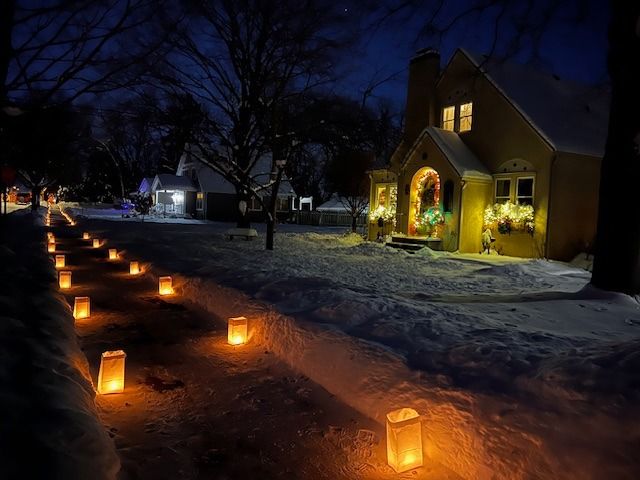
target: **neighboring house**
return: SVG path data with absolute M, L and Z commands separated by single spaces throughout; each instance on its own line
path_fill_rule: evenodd
M 161 213 L 180 216 L 190 215 L 195 211 L 198 192 L 198 188 L 191 178 L 169 174 L 157 174 L 154 179 L 151 185 L 151 192 L 153 196 L 153 202 L 156 213 Z
M 527 66 L 504 62 L 494 62 L 459 48 L 441 72 L 439 53 L 433 50 L 420 50 L 410 63 L 404 136 L 386 168 L 369 171 L 371 181 L 370 201 L 371 209 L 369 235 L 371 239 L 394 230 L 403 234 L 397 241 L 422 241 L 432 247 L 451 251 L 478 252 L 482 250 L 482 234 L 488 227 L 496 240 L 493 246 L 504 255 L 568 260 L 591 245 L 595 238 L 600 164 L 604 152 L 608 115 L 608 94 L 596 88 L 575 84 Z
M 202 219 L 233 221 L 237 218 L 238 202 L 234 186 L 211 168 L 200 161 L 188 148 L 181 158 L 177 168 L 176 177 L 181 178 L 186 182 L 191 182 L 195 189 L 193 206 L 186 202 L 186 213 Z M 280 219 L 286 218 L 290 213 L 296 195 L 287 177 L 283 176 L 277 196 L 277 214 Z M 271 158 L 266 156 L 257 162 L 251 174 L 257 183 L 263 185 L 269 182 L 271 175 Z M 252 198 L 247 207 L 253 220 L 262 220 L 264 216 L 260 203 L 256 198 Z M 265 200 L 270 192 L 270 188 L 266 188 L 263 193 Z
M 335 192 L 327 201 L 318 206 L 316 210 L 323 213 L 338 213 L 342 214 L 351 215 L 351 210 L 347 201 L 343 199 Z M 368 207 L 364 207 L 363 215 L 367 215 L 368 211 Z

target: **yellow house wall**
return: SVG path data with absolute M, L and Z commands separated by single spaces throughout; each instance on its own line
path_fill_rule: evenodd
M 559 153 L 553 165 L 552 175 L 549 232 L 549 247 L 548 254 L 550 258 L 567 261 L 571 259 L 578 253 L 592 248 L 596 232 L 598 205 L 599 177 L 601 159 L 594 157 L 564 153 Z
M 376 194 L 378 185 L 384 184 L 397 183 L 397 176 L 389 170 L 382 169 L 369 172 L 370 178 L 370 190 L 369 207 L 371 212 L 377 205 L 377 201 Z M 367 236 L 369 240 L 376 240 L 379 232 L 383 235 L 388 235 L 393 231 L 393 227 L 392 223 L 386 223 L 381 229 L 376 222 L 368 221 L 368 231 Z
M 481 237 L 483 230 L 483 219 L 485 206 L 491 201 L 492 191 L 492 183 L 483 183 L 471 181 L 465 181 L 462 190 L 462 211 L 461 218 L 459 250 L 462 253 L 479 253 L 482 249 Z
M 535 232 L 533 236 L 523 232 L 513 232 L 509 235 L 501 235 L 496 231 L 492 232 L 496 239 L 495 246 L 505 255 L 528 257 L 540 257 L 545 256 L 546 227 L 550 188 L 550 165 L 555 152 L 549 145 L 522 116 L 514 106 L 482 75 L 478 75 L 477 68 L 459 51 L 452 59 L 437 86 L 438 103 L 440 107 L 473 101 L 473 121 L 471 131 L 460 133 L 461 138 L 493 174 L 501 173 L 500 167 L 506 162 L 515 159 L 522 159 L 532 164 L 536 176 L 534 201 L 535 219 Z M 482 208 L 494 202 L 494 188 L 492 184 L 486 204 Z

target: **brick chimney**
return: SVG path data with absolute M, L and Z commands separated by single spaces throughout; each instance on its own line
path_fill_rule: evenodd
M 410 61 L 405 116 L 404 141 L 409 145 L 413 143 L 423 129 L 428 126 L 435 126 L 438 122 L 435 93 L 435 88 L 440 72 L 440 55 L 437 50 L 429 48 L 419 49 Z

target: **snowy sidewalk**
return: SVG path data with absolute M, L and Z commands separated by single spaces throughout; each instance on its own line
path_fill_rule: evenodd
M 74 286 L 67 295 L 69 302 L 76 296 L 91 296 L 91 318 L 77 321 L 77 330 L 95 380 L 101 351 L 123 349 L 127 355 L 124 394 L 98 396 L 97 401 L 103 422 L 113 437 L 123 466 L 120 478 L 187 478 L 386 479 L 398 478 L 386 464 L 384 430 L 378 425 L 337 400 L 322 388 L 288 367 L 256 341 L 241 347 L 231 347 L 226 342 L 226 319 L 217 318 L 183 299 L 179 284 L 175 295 L 166 298 L 157 295 L 157 278 L 149 272 L 133 277 L 128 275 L 129 260 L 138 260 L 122 251 L 117 262 L 107 261 L 107 249 L 119 246 L 109 241 L 99 249 L 91 248 L 91 242 L 76 237 L 61 240 L 68 251 Z M 412 478 L 459 478 L 434 464 L 418 471 Z M 82 225 L 94 234 L 103 233 Z
M 227 242 L 222 236 L 225 225 L 160 225 L 89 221 L 90 225 L 105 231 L 158 268 L 181 273 L 181 288 L 204 308 L 223 317 L 236 312 L 228 306 L 240 305 L 264 320 L 263 342 L 277 355 L 359 411 L 382 423 L 385 413 L 395 407 L 412 406 L 422 413 L 427 455 L 470 479 L 636 479 L 640 471 L 640 460 L 637 456 L 640 371 L 636 368 L 640 341 L 640 304 L 628 297 L 584 289 L 590 274 L 557 262 L 472 256 L 408 255 L 345 236 L 310 233 L 278 233 L 276 251 L 264 252 L 262 242 Z
M 70 480 L 115 480 L 119 464 L 113 445 L 99 421 L 93 400 L 94 394 L 86 362 L 79 348 L 74 328 L 74 320 L 64 298 L 58 293 L 56 273 L 47 250 L 41 215 L 32 216 L 28 209 L 0 219 L 0 313 L 0 406 L 3 413 L 0 423 L 0 479 L 23 479 L 62 478 Z M 53 215 L 52 224 L 62 225 L 61 217 Z M 68 233 L 66 228 L 60 226 L 57 230 L 63 236 Z

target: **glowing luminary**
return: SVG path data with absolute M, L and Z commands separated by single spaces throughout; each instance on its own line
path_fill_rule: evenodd
M 121 350 L 115 351 L 107 351 L 102 353 L 101 357 L 101 361 L 98 378 L 98 392 L 101 394 L 107 394 L 122 393 L 124 390 L 125 366 L 125 360 L 126 356 L 125 352 Z
M 100 240 L 96 238 L 94 238 L 92 244 L 93 248 L 99 248 L 100 246 Z
M 54 253 L 56 250 L 56 246 L 55 242 L 49 242 L 47 248 L 48 252 L 50 253 Z
M 90 238 L 90 236 L 88 232 L 84 232 L 82 238 L 85 240 L 89 240 Z
M 65 255 L 56 255 L 55 258 L 55 267 L 57 268 L 61 268 L 65 267 Z
M 71 278 L 72 272 L 70 271 L 60 271 L 59 274 L 59 285 L 61 289 L 67 289 L 71 288 Z
M 232 345 L 238 345 L 245 344 L 248 339 L 248 321 L 246 317 L 243 316 L 239 317 L 233 317 L 228 319 L 228 343 Z
M 130 264 L 130 275 L 136 275 L 140 273 L 139 263 L 136 261 L 131 261 Z
M 159 294 L 162 295 L 168 295 L 173 294 L 172 279 L 170 276 L 161 276 L 163 277 L 159 277 Z
M 423 465 L 422 441 L 422 433 L 420 420 L 420 416 L 414 409 L 408 408 L 403 408 L 388 413 L 386 421 L 387 449 L 388 464 L 398 473 L 419 467 Z
M 75 319 L 81 319 L 90 317 L 90 297 L 75 297 L 74 304 L 73 315 Z
M 117 250 L 115 249 L 109 249 L 108 252 L 108 256 L 109 260 L 114 261 L 112 260 L 117 260 L 118 258 Z

